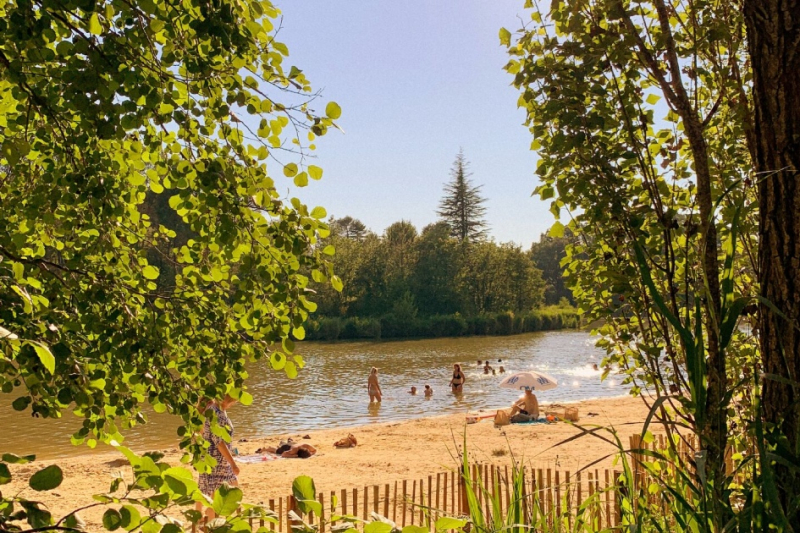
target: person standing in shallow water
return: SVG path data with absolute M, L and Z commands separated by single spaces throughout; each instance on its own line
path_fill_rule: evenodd
M 368 390 L 370 399 L 370 403 L 375 402 L 382 402 L 382 392 L 380 386 L 378 382 L 378 375 L 377 377 L 378 370 L 376 367 L 372 367 L 370 374 L 368 378 Z
M 454 369 L 452 378 L 450 384 L 453 393 L 457 394 L 463 392 L 463 384 L 465 383 L 466 379 L 461 368 L 460 364 L 454 364 Z
M 228 444 L 220 437 L 212 433 L 210 418 L 207 418 L 203 429 L 203 439 L 209 442 L 208 454 L 214 458 L 217 463 L 210 473 L 204 473 L 199 475 L 199 489 L 207 496 L 212 499 L 216 490 L 224 484 L 234 486 L 238 485 L 239 468 L 234 459 Z M 218 426 L 225 428 L 232 440 L 234 432 L 232 424 L 225 410 L 238 401 L 227 394 L 221 402 L 211 402 L 206 409 L 214 412 Z M 205 513 L 210 520 L 216 516 L 212 508 L 208 508 Z M 202 510 L 202 504 L 198 501 L 196 510 Z

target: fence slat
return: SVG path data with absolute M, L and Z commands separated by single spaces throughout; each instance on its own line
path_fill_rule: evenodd
M 319 533 L 325 533 L 325 513 L 324 494 L 319 492 L 318 496 L 318 500 L 320 504 L 319 529 Z
M 389 517 L 389 505 L 390 487 L 388 483 L 384 486 L 384 499 L 383 512 L 383 516 L 388 519 Z
M 406 525 L 406 519 L 407 497 L 407 480 L 403 480 L 402 483 L 403 496 L 402 503 L 402 526 L 405 527 Z
M 398 499 L 397 501 L 398 493 L 398 484 L 397 480 L 395 480 L 394 485 L 394 497 L 393 506 L 392 504 L 393 509 L 392 513 L 393 515 L 392 519 L 396 524 L 397 522 L 397 509 Z

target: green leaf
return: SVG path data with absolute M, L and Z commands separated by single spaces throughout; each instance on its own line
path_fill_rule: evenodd
M 12 480 L 12 476 L 9 469 L 7 465 L 3 463 L 0 463 L 0 485 L 8 484 Z
M 47 491 L 52 490 L 60 486 L 63 480 L 63 473 L 59 466 L 55 465 L 51 465 L 37 472 L 30 478 L 29 483 L 31 488 L 37 491 Z
M 242 392 L 239 398 L 239 402 L 244 406 L 248 406 L 252 404 L 253 400 L 253 396 L 250 393 L 246 392 Z
M 316 206 L 311 212 L 311 217 L 317 219 L 323 219 L 327 216 L 327 212 L 323 207 L 319 206 Z
M 165 481 L 170 489 L 175 493 L 181 496 L 186 496 L 190 495 L 196 491 L 198 487 L 197 483 L 195 482 L 191 473 L 187 469 L 179 467 L 172 467 L 163 472 L 163 476 Z
M 2 461 L 6 463 L 15 464 L 24 464 L 29 463 L 35 460 L 35 455 L 21 456 L 16 455 L 11 453 L 4 453 L 2 456 Z
M 47 346 L 40 343 L 33 341 L 28 342 L 34 349 L 39 359 L 42 364 L 48 371 L 51 375 L 54 374 L 55 368 L 55 359 L 52 353 Z
M 331 277 L 331 284 L 334 289 L 339 292 L 341 292 L 343 288 L 343 284 L 341 279 L 339 278 L 340 277 L 335 275 Z
M 308 173 L 311 178 L 315 180 L 319 180 L 322 178 L 323 174 L 323 169 L 319 167 L 313 165 L 309 165 L 308 168 Z
M 341 114 L 341 109 L 339 105 L 335 102 L 332 101 L 327 104 L 326 109 L 326 115 L 330 118 L 334 120 L 340 118 Z
M 438 519 L 435 523 L 435 527 L 436 531 L 449 530 L 460 530 L 467 524 L 467 520 L 458 519 L 447 517 L 443 517 Z
M 121 518 L 121 527 L 127 531 L 130 531 L 138 527 L 141 520 L 141 516 L 137 508 L 131 505 L 125 505 L 119 510 Z
M 312 478 L 308 476 L 299 476 L 294 479 L 292 486 L 292 492 L 294 497 L 297 501 L 299 509 L 302 513 L 307 514 L 312 511 L 319 515 L 321 512 L 321 505 L 316 500 L 316 489 Z
M 364 526 L 364 533 L 391 533 L 393 529 L 391 525 L 387 523 L 379 521 L 374 521 L 369 523 Z
M 298 376 L 298 371 L 295 363 L 291 361 L 286 361 L 284 369 L 285 373 L 289 379 L 294 379 Z
M 298 174 L 298 168 L 297 164 L 293 163 L 288 163 L 290 164 L 285 165 L 283 171 L 285 176 L 288 177 L 292 177 Z
M 94 35 L 102 35 L 102 27 L 100 23 L 99 18 L 97 13 L 93 13 L 90 17 L 89 24 L 89 32 Z
M 646 102 L 652 105 L 653 105 L 657 103 L 660 99 L 660 96 L 659 96 L 655 94 L 651 94 L 647 97 Z
M 102 519 L 103 526 L 109 531 L 113 531 L 121 527 L 122 518 L 119 512 L 115 509 L 107 509 L 104 513 Z
M 565 227 L 560 221 L 556 221 L 550 229 L 548 233 L 549 236 L 555 238 L 562 238 L 564 235 Z
M 223 517 L 229 516 L 237 510 L 241 502 L 243 495 L 242 491 L 239 488 L 222 485 L 214 494 L 212 507 L 216 514 Z
M 499 31 L 499 37 L 501 45 L 510 46 L 511 39 L 512 35 L 510 31 L 505 28 L 501 28 Z
M 146 279 L 153 280 L 157 279 L 159 276 L 159 270 L 156 266 L 148 265 L 143 269 L 142 273 Z
M 308 174 L 305 172 L 301 172 L 295 176 L 294 179 L 294 184 L 298 187 L 304 187 L 308 185 Z

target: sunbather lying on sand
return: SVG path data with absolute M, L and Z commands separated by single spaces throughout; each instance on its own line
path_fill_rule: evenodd
M 307 458 L 316 454 L 317 449 L 308 444 L 295 444 L 293 440 L 289 438 L 288 442 L 281 442 L 279 448 L 269 447 L 259 448 L 255 453 L 270 453 L 278 455 L 284 458 Z

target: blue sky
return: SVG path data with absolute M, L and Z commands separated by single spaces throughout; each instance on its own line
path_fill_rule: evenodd
M 498 241 L 513 241 L 526 247 L 553 223 L 547 204 L 530 195 L 535 187 L 535 155 L 529 149 L 532 138 L 523 124 L 524 112 L 516 107 L 518 92 L 510 86 L 511 76 L 501 69 L 508 59 L 497 37 L 501 25 L 513 30 L 522 26 L 518 17 L 528 17 L 522 8 L 523 0 L 277 0 L 285 19 L 278 39 L 289 46 L 291 63 L 302 69 L 315 88 L 322 88 L 324 100 L 336 100 L 344 111 L 339 122 L 345 132 L 332 131 L 317 143 L 317 164 L 325 170 L 324 178 L 297 193 L 308 205 L 322 205 L 335 217 L 350 215 L 363 221 L 372 230 L 380 234 L 389 224 L 405 218 L 420 228 L 436 220 L 436 208 L 456 154 L 461 147 L 471 165 L 473 183 L 483 185 L 491 234 Z

